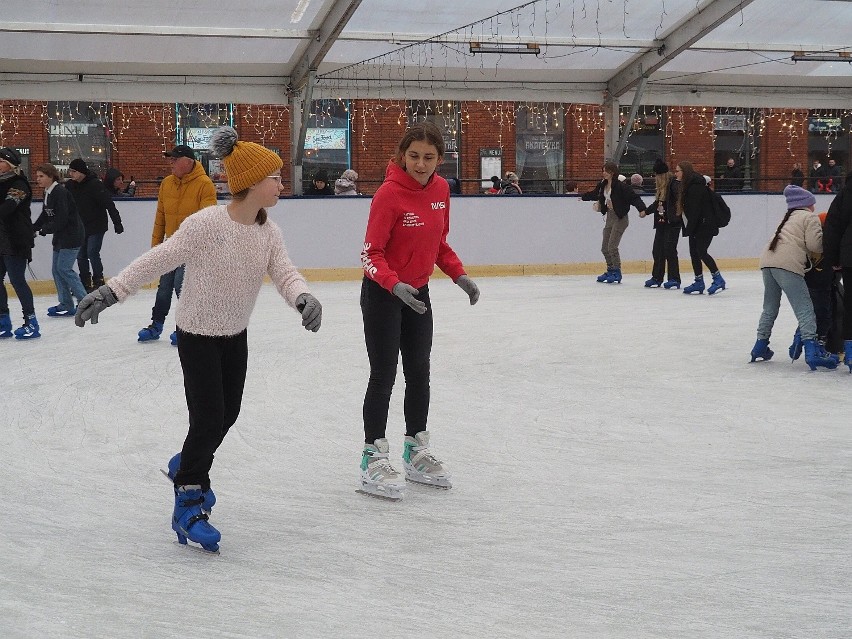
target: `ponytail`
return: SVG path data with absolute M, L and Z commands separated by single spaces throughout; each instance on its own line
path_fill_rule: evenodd
M 776 230 L 772 240 L 769 245 L 768 249 L 771 251 L 775 251 L 777 244 L 779 240 L 780 233 L 783 227 L 788 220 L 791 214 L 795 209 L 788 209 L 786 214 Z

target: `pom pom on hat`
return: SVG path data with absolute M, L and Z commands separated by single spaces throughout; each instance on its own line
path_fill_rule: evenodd
M 665 174 L 669 172 L 669 167 L 661 158 L 657 158 L 654 163 L 653 168 L 653 172 L 658 175 Z
M 816 204 L 816 197 L 809 191 L 795 185 L 787 185 L 783 192 L 785 197 L 788 209 L 805 208 Z
M 211 150 L 215 156 L 222 159 L 224 165 L 230 191 L 235 194 L 259 182 L 266 177 L 279 173 L 284 163 L 279 155 L 256 143 L 239 141 L 237 132 L 234 128 L 227 126 L 217 129 L 211 139 Z

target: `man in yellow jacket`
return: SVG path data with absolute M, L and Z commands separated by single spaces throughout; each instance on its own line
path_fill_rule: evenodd
M 194 150 L 185 145 L 178 145 L 172 151 L 163 153 L 171 163 L 171 174 L 162 181 L 159 189 L 156 215 L 152 235 L 152 247 L 161 244 L 176 232 L 182 222 L 193 213 L 217 203 L 217 196 L 215 186 L 195 157 Z M 138 332 L 138 341 L 145 342 L 159 339 L 162 332 L 164 323 L 170 309 L 173 290 L 180 297 L 185 267 L 181 266 L 173 271 L 161 276 L 151 317 L 151 324 Z M 177 335 L 175 331 L 171 335 L 171 343 L 177 346 Z

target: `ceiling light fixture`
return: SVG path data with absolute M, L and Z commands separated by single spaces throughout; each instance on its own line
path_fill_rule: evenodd
M 540 46 L 536 43 L 514 44 L 494 43 L 496 44 L 485 44 L 478 42 L 470 42 L 469 46 L 470 53 L 475 54 L 493 53 L 500 54 L 518 54 L 539 55 L 541 51 Z
M 793 62 L 807 62 L 811 61 L 820 62 L 843 62 L 852 63 L 852 52 L 845 51 L 833 53 L 826 53 L 814 54 L 798 51 L 793 54 L 791 58 Z

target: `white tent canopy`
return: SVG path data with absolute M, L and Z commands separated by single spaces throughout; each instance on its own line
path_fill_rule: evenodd
M 606 95 L 629 104 L 638 79 L 647 77 L 642 98 L 644 104 L 847 108 L 852 101 L 852 66 L 849 62 L 852 3 L 847 0 L 586 0 L 487 0 L 435 0 L 415 6 L 393 0 L 241 0 L 224 8 L 172 0 L 150 0 L 143 7 L 100 0 L 70 2 L 13 0 L 4 4 L 6 22 L 0 22 L 0 88 L 4 99 L 54 100 L 284 103 L 308 81 L 315 97 L 551 101 L 602 104 Z M 492 47 L 539 46 L 538 56 L 509 53 L 471 53 L 470 42 Z M 839 59 L 792 62 L 795 52 Z

